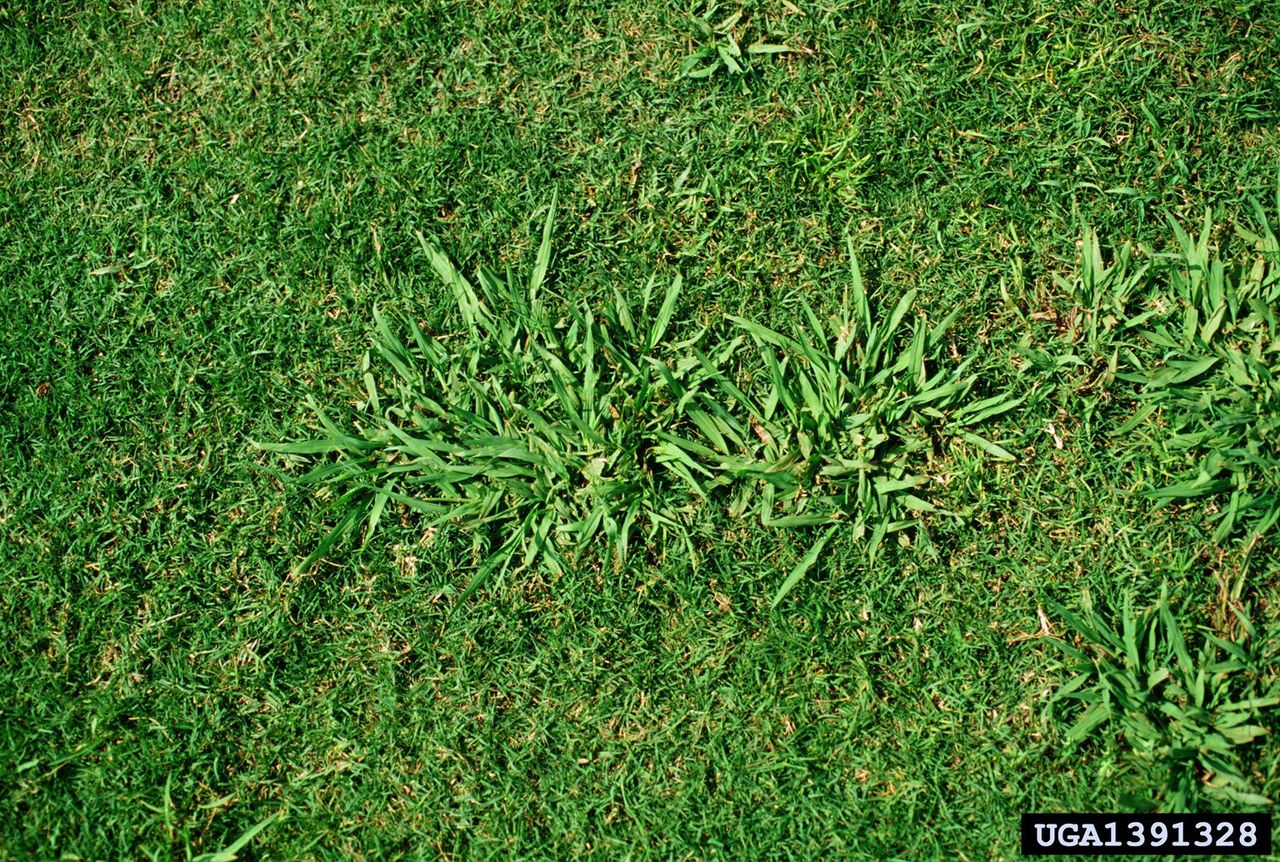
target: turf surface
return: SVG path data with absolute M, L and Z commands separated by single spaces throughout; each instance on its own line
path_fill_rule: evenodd
M 1072 746 L 1046 697 L 1068 677 L 1040 619 L 1054 601 L 1075 608 L 1086 587 L 1107 608 L 1152 602 L 1167 581 L 1188 625 L 1229 629 L 1228 603 L 1248 605 L 1258 626 L 1275 620 L 1280 571 L 1268 540 L 1214 542 L 1202 499 L 1157 509 L 1134 493 L 1163 467 L 1107 436 L 1133 403 L 1052 357 L 1070 354 L 1072 299 L 1054 277 L 1074 273 L 1086 225 L 1105 245 L 1172 242 L 1166 211 L 1191 226 L 1212 206 L 1219 226 L 1244 218 L 1248 196 L 1273 201 L 1280 154 L 1280 14 L 1267 2 L 884 4 L 762 2 L 713 10 L 642 3 L 27 3 L 0 7 L 0 443 L 0 856 L 5 859 L 190 858 L 219 851 L 264 821 L 241 858 L 1014 858 L 1020 811 L 1122 810 L 1156 791 L 1115 733 Z M 274 476 L 283 463 L 248 442 L 306 437 L 312 417 L 304 398 L 355 402 L 375 305 L 444 329 L 457 323 L 412 231 L 430 232 L 458 263 L 529 264 L 551 193 L 561 201 L 551 282 L 562 295 L 588 302 L 683 273 L 679 334 L 739 313 L 779 325 L 799 315 L 798 297 L 827 307 L 848 282 L 847 235 L 882 302 L 917 287 L 926 308 L 961 308 L 952 349 L 979 355 L 984 391 L 1028 393 L 1026 408 L 991 431 L 1019 460 L 999 464 L 961 446 L 938 454 L 939 500 L 964 518 L 940 517 L 871 564 L 847 536 L 775 612 L 768 601 L 811 538 L 726 522 L 697 562 L 673 553 L 627 567 L 500 580 L 453 607 L 476 562 L 469 536 L 397 513 L 367 550 L 342 549 L 305 575 L 289 574 L 327 530 L 320 501 Z M 685 61 L 722 36 L 702 31 L 743 9 L 733 33 L 795 50 L 749 56 L 747 73 L 681 77 Z M 1265 738 L 1247 756 L 1256 786 L 1271 799 L 1280 791 L 1280 752 Z

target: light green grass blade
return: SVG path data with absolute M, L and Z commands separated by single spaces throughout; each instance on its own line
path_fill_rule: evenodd
M 316 546 L 304 560 L 292 569 L 295 575 L 304 573 L 327 554 L 330 549 L 352 532 L 362 516 L 361 506 L 351 505 L 336 524 Z M 352 491 L 343 497 L 340 502 L 351 503 L 356 497 L 356 492 Z
M 784 580 L 775 594 L 770 604 L 770 608 L 776 608 L 786 596 L 799 582 L 815 564 L 829 540 L 834 535 L 835 527 L 828 529 L 809 549 Z
M 543 228 L 541 241 L 537 253 L 535 263 L 530 279 L 528 293 L 530 304 L 536 303 L 547 276 L 551 257 L 551 241 L 558 196 L 558 192 L 554 192 L 549 207 Z
M 1098 727 L 1110 719 L 1112 710 L 1107 702 L 1099 702 L 1090 707 L 1072 727 L 1065 734 L 1067 740 L 1072 743 L 1080 743 L 1085 739 Z
M 454 610 L 462 607 L 473 594 L 482 587 L 499 571 L 505 571 L 522 543 L 525 531 L 519 530 L 514 530 L 504 544 L 495 552 L 491 554 L 489 558 L 472 578 L 455 603 Z
M 855 250 L 852 237 L 846 237 L 846 243 L 849 255 L 853 309 L 861 326 L 861 333 L 864 338 L 870 334 L 873 328 L 873 322 L 868 297 Z
M 362 547 L 367 545 L 373 535 L 385 509 L 389 498 L 388 494 L 394 486 L 396 479 L 393 477 L 386 482 L 381 489 L 375 494 L 374 501 L 370 509 L 366 528 L 362 542 Z
M 957 436 L 1000 461 L 1016 461 L 1016 456 L 1003 447 L 978 435 L 968 431 L 962 430 L 957 432 Z
M 952 415 L 952 422 L 958 425 L 971 426 L 1007 412 L 1024 403 L 1026 399 L 1025 395 L 1012 398 L 1005 394 L 1000 394 L 958 408 Z
M 283 814 L 277 815 L 273 814 L 265 818 L 247 830 L 238 838 L 224 849 L 214 853 L 202 854 L 194 858 L 194 862 L 237 862 L 240 858 L 238 854 L 262 831 L 274 823 L 285 819 Z
M 430 264 L 441 280 L 453 292 L 456 303 L 465 323 L 469 327 L 478 327 L 488 319 L 489 314 L 469 282 L 454 266 L 452 262 L 433 242 L 429 242 L 419 231 L 413 231 Z
M 647 346 L 650 351 L 655 348 L 665 333 L 673 314 L 682 286 L 682 275 L 677 273 L 666 293 L 662 304 L 650 330 Z
M 1194 480 L 1177 483 L 1141 492 L 1143 496 L 1158 499 L 1187 499 L 1216 493 L 1230 489 L 1233 485 L 1229 479 L 1214 479 L 1206 476 L 1202 476 Z

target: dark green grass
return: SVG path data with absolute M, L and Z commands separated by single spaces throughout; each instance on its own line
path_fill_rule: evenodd
M 701 44 L 686 8 L 639 4 L 25 4 L 0 7 L 0 621 L 0 858 L 192 858 L 219 850 L 268 817 L 253 858 L 709 858 L 1012 858 L 1022 810 L 1115 810 L 1152 787 L 1111 737 L 1069 751 L 1043 706 L 1063 675 L 1036 612 L 1088 589 L 1107 607 L 1153 601 L 1164 580 L 1189 607 L 1186 624 L 1224 626 L 1223 599 L 1238 581 L 1257 618 L 1274 618 L 1280 577 L 1270 543 L 1214 545 L 1201 500 L 1153 512 L 1137 492 L 1156 468 L 1139 451 L 1108 448 L 1104 431 L 1132 409 L 1123 392 L 1093 389 L 1080 371 L 1038 371 L 1016 348 L 1062 354 L 1070 302 L 1050 277 L 1073 268 L 1084 223 L 1108 243 L 1170 241 L 1163 208 L 1194 224 L 1208 205 L 1227 218 L 1273 189 L 1280 158 L 1280 18 L 1270 3 L 997 4 L 981 12 L 960 4 L 750 4 L 752 33 L 808 51 L 756 59 L 748 78 L 679 79 L 680 64 Z M 957 353 L 981 352 L 984 388 L 1033 392 L 1026 409 L 994 432 L 1021 461 L 996 465 L 959 445 L 939 454 L 940 504 L 961 512 L 870 565 L 855 542 L 834 540 L 821 566 L 772 613 L 767 601 L 807 541 L 730 523 L 696 570 L 674 554 L 611 571 L 497 582 L 449 615 L 474 565 L 468 538 L 447 527 L 427 536 L 399 511 L 374 545 L 290 577 L 327 528 L 311 496 L 280 484 L 248 442 L 305 436 L 305 395 L 355 401 L 374 305 L 404 311 L 436 329 L 456 325 L 411 229 L 434 233 L 458 262 L 528 262 L 552 190 L 560 194 L 555 289 L 586 302 L 683 272 L 680 333 L 733 313 L 781 324 L 799 316 L 798 296 L 828 308 L 848 278 L 843 238 L 850 233 L 878 298 L 920 288 L 923 307 L 963 309 L 953 334 Z M 1264 740 L 1251 755 L 1258 787 L 1280 793 L 1278 747 Z

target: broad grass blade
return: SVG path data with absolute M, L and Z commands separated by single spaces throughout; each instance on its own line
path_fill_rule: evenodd
M 536 303 L 539 292 L 545 281 L 551 257 L 551 238 L 558 197 L 558 192 L 553 194 L 544 225 L 541 239 L 529 285 L 529 303 Z
M 682 275 L 677 273 L 667 291 L 660 309 L 651 329 L 648 340 L 648 349 L 653 350 L 666 331 L 673 314 L 682 285 Z
M 835 532 L 835 528 L 833 527 L 827 530 L 810 548 L 798 563 L 786 577 L 771 601 L 771 608 L 776 608 L 785 597 L 814 565 L 828 542 Z

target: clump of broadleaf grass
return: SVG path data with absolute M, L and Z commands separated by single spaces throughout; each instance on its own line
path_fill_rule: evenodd
M 689 502 L 682 493 L 684 465 L 673 463 L 659 436 L 675 422 L 676 413 L 662 379 L 678 380 L 667 357 L 681 348 L 664 340 L 681 287 L 678 276 L 654 310 L 651 279 L 636 310 L 618 293 L 600 318 L 588 310 L 550 304 L 545 290 L 555 203 L 548 213 L 532 274 L 523 284 L 481 266 L 474 286 L 435 245 L 418 236 L 435 272 L 452 293 L 465 329 L 453 336 L 430 337 L 411 324 L 407 343 L 377 311 L 374 349 L 395 374 L 379 388 L 366 363 L 362 431 L 347 433 L 316 408 L 324 437 L 263 447 L 286 454 L 337 456 L 303 476 L 301 482 L 335 484 L 348 488 L 335 503 L 341 514 L 336 526 L 301 566 L 305 569 L 364 522 L 366 542 L 391 501 L 426 514 L 429 525 L 451 522 L 474 533 L 485 560 L 468 589 L 468 593 L 497 572 L 543 566 L 558 572 L 603 537 L 621 565 L 634 531 L 674 537 L 688 544 Z
M 1181 480 L 1146 492 L 1162 506 L 1172 501 L 1220 494 L 1229 495 L 1216 515 L 1215 543 L 1223 541 L 1238 526 L 1245 526 L 1256 540 L 1280 519 L 1280 377 L 1274 368 L 1280 352 L 1280 242 L 1260 206 L 1254 201 L 1257 232 L 1237 227 L 1237 233 L 1254 251 L 1245 263 L 1223 261 L 1210 247 L 1212 220 L 1207 212 L 1199 236 L 1193 238 L 1171 219 L 1178 243 L 1178 251 L 1162 257 L 1169 262 L 1166 281 L 1156 287 L 1149 308 L 1133 323 L 1155 355 L 1147 361 L 1134 354 L 1135 369 L 1117 376 L 1140 385 L 1140 410 L 1117 433 L 1127 435 L 1154 417 L 1162 427 L 1148 437 L 1170 472 Z
M 1153 454 L 1164 483 L 1141 492 L 1161 507 L 1179 500 L 1225 496 L 1225 503 L 1215 506 L 1213 542 L 1220 543 L 1242 526 L 1250 535 L 1251 545 L 1280 520 L 1280 378 L 1274 370 L 1280 347 L 1280 243 L 1262 207 L 1253 200 L 1255 230 L 1236 226 L 1236 234 L 1247 248 L 1243 261 L 1225 259 L 1212 247 L 1213 221 L 1208 212 L 1197 237 L 1189 234 L 1170 216 L 1177 248 L 1164 254 L 1122 245 L 1109 265 L 1104 261 L 1096 234 L 1086 227 L 1079 267 L 1071 277 L 1056 279 L 1075 305 L 1067 316 L 1066 340 L 1073 346 L 1069 354 L 1026 351 L 1027 357 L 1046 370 L 1072 365 L 1090 368 L 1091 378 L 1076 390 L 1108 388 L 1117 379 L 1137 386 L 1124 395 L 1137 402 L 1132 416 L 1111 433 L 1122 444 L 1136 438 Z M 1098 399 L 1086 398 L 1078 406 L 1091 411 Z
M 1067 339 L 1073 342 L 1080 341 L 1090 364 L 1109 353 L 1111 375 L 1113 377 L 1119 354 L 1119 333 L 1141 324 L 1145 318 L 1128 314 L 1130 304 L 1146 285 L 1151 263 L 1137 258 L 1131 245 L 1120 246 L 1110 266 L 1104 261 L 1098 235 L 1087 225 L 1083 230 L 1080 265 L 1070 278 L 1055 275 L 1055 280 L 1075 304 L 1068 323 Z
M 699 501 L 721 503 L 733 518 L 757 510 L 764 527 L 826 527 L 774 596 L 775 606 L 813 565 L 838 526 L 847 524 L 874 556 L 885 536 L 916 524 L 919 513 L 932 511 L 921 466 L 943 434 L 956 436 L 1000 459 L 1012 459 L 1010 452 L 970 431 L 971 425 L 1015 407 L 1022 399 L 999 395 L 974 402 L 967 360 L 952 365 L 940 357 L 944 336 L 956 313 L 933 325 L 911 312 L 915 291 L 900 299 L 887 317 L 874 316 L 855 258 L 851 286 L 837 317 L 825 325 L 806 302 L 805 323 L 788 336 L 743 318 L 730 318 L 740 334 L 704 351 L 697 346 L 705 332 L 675 344 L 666 337 L 681 287 L 678 275 L 654 312 L 651 279 L 636 311 L 617 290 L 602 314 L 547 301 L 546 278 L 551 255 L 553 203 L 528 282 L 480 267 L 473 285 L 436 245 L 418 237 L 434 271 L 454 296 L 464 330 L 452 336 L 429 336 L 411 324 L 407 340 L 376 310 L 374 350 L 394 374 L 379 385 L 365 356 L 365 397 L 350 432 L 313 404 L 323 437 L 262 447 L 290 455 L 331 456 L 299 481 L 339 487 L 337 523 L 299 568 L 306 569 L 363 524 L 366 543 L 393 501 L 423 513 L 427 526 L 451 522 L 471 532 L 484 559 L 466 594 L 496 573 L 543 566 L 557 573 L 593 552 L 602 539 L 620 567 L 638 531 L 650 548 L 674 540 L 697 558 L 691 536 Z M 737 356 L 748 338 L 758 350 Z
M 1114 727 L 1122 734 L 1140 763 L 1164 774 L 1158 799 L 1150 801 L 1173 811 L 1193 810 L 1201 795 L 1248 805 L 1265 805 L 1269 801 L 1255 791 L 1243 756 L 1247 745 L 1269 732 L 1259 721 L 1280 703 L 1280 677 L 1276 676 L 1277 633 L 1269 630 L 1261 638 L 1248 619 L 1238 612 L 1240 637 L 1230 642 L 1204 630 L 1197 650 L 1192 651 L 1172 610 L 1165 589 L 1158 603 L 1136 617 L 1126 603 L 1118 632 L 1094 610 L 1087 591 L 1079 616 L 1055 604 L 1055 610 L 1077 634 L 1076 642 L 1057 641 L 1068 655 L 1075 675 L 1052 696 L 1050 711 L 1059 710 L 1062 702 L 1075 702 L 1085 709 L 1065 734 L 1069 742 L 1078 743 L 1106 727 Z
M 722 71 L 732 76 L 744 76 L 751 70 L 751 59 L 763 55 L 788 53 L 794 50 L 784 45 L 757 40 L 742 48 L 739 41 L 747 25 L 743 21 L 744 13 L 740 10 L 726 16 L 717 23 L 713 23 L 718 5 L 713 2 L 702 14 L 692 19 L 693 29 L 701 43 L 697 50 L 684 61 L 681 70 L 682 76 L 690 78 L 707 78 Z
M 908 291 L 885 317 L 874 314 L 851 244 L 851 283 L 837 316 L 826 322 L 803 300 L 804 323 L 786 335 L 745 318 L 730 317 L 743 334 L 731 347 L 749 337 L 758 351 L 744 360 L 741 376 L 725 372 L 721 363 L 696 352 L 701 367 L 715 385 L 693 397 L 681 396 L 686 415 L 701 432 L 700 442 L 665 437 L 705 467 L 706 473 L 733 490 L 728 512 L 735 517 L 757 508 L 764 527 L 794 527 L 851 524 L 854 539 L 864 540 L 873 559 L 886 535 L 917 524 L 916 515 L 936 509 L 922 494 L 928 479 L 921 470 L 941 434 L 956 436 L 1001 460 L 1013 460 L 1010 452 L 969 430 L 972 425 L 1016 407 L 1022 399 L 1001 394 L 978 401 L 970 398 L 976 377 L 966 372 L 971 359 L 951 363 L 941 356 L 945 335 L 957 312 L 931 325 L 920 313 L 908 320 L 917 291 Z M 814 562 L 834 530 L 832 526 L 817 541 L 774 598 L 775 605 Z

